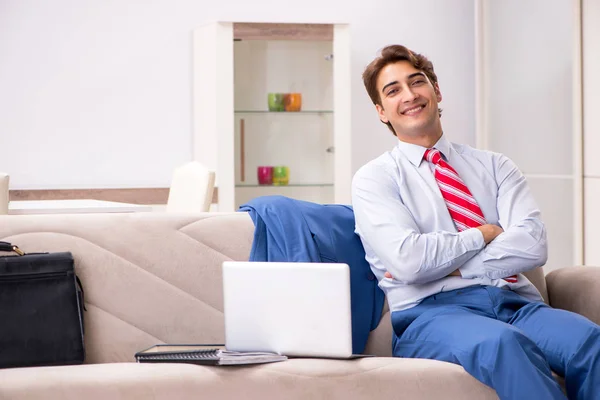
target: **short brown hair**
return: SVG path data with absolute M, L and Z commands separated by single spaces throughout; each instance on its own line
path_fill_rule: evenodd
M 365 69 L 362 75 L 365 87 L 374 105 L 378 105 L 382 106 L 380 95 L 377 89 L 377 81 L 379 74 L 383 68 L 390 64 L 402 61 L 407 61 L 415 68 L 423 72 L 434 86 L 439 82 L 434 71 L 433 64 L 423 55 L 412 51 L 406 47 L 401 45 L 389 45 L 381 50 L 381 55 L 373 60 Z M 389 120 L 386 124 L 395 136 L 396 134 Z M 442 110 L 439 109 L 440 118 Z

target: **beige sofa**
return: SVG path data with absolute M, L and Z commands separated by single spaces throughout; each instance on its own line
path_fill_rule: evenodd
M 137 214 L 0 216 L 0 240 L 13 242 L 26 251 L 72 251 L 76 260 L 76 269 L 84 284 L 87 309 L 85 316 L 87 364 L 77 366 L 0 369 L 0 399 L 312 399 L 497 399 L 495 392 L 471 377 L 458 365 L 429 360 L 391 358 L 391 328 L 388 312 L 384 312 L 380 325 L 370 336 L 366 351 L 379 357 L 354 360 L 296 359 L 279 363 L 241 367 L 215 367 L 180 364 L 135 364 L 133 354 L 156 343 L 218 343 L 224 340 L 220 267 L 223 260 L 248 260 L 254 230 L 253 223 L 246 213 L 206 213 L 193 216 L 156 213 Z M 574 310 L 600 323 L 600 267 L 572 267 L 550 273 L 545 280 L 541 269 L 528 275 L 554 307 Z

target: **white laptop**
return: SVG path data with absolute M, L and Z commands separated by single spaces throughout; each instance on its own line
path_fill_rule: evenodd
M 223 280 L 225 331 L 225 345 L 228 350 L 237 351 L 266 351 L 288 356 L 305 357 L 352 358 L 352 340 L 349 268 L 347 264 L 321 263 L 249 262 L 223 262 Z

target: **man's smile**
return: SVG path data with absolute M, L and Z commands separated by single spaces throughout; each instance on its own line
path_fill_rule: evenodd
M 419 113 L 425 108 L 425 105 L 416 105 L 418 106 L 413 106 L 401 112 L 402 115 L 409 115 L 409 116 L 418 114 Z

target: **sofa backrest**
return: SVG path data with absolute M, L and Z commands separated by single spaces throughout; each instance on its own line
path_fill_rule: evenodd
M 224 331 L 221 264 L 227 260 L 248 260 L 255 226 L 247 213 L 205 213 L 193 215 L 162 213 L 137 213 L 130 214 L 25 215 L 15 216 L 0 216 L 0 240 L 15 243 L 25 252 L 60 251 L 71 251 L 75 259 L 77 273 L 81 279 L 85 290 L 85 327 L 86 363 L 99 363 L 133 361 L 135 352 L 159 343 L 224 343 Z M 387 356 L 391 355 L 391 326 L 387 303 L 379 327 L 370 334 L 365 353 Z M 529 272 L 529 277 L 546 296 L 545 281 L 542 270 Z
M 0 240 L 12 242 L 27 252 L 56 251 L 71 251 L 75 259 L 76 271 L 84 286 L 87 311 L 84 315 L 85 331 L 86 363 L 96 363 L 133 361 L 135 352 L 159 343 L 220 343 L 224 342 L 221 265 L 224 260 L 247 260 L 252 242 L 254 225 L 246 213 L 207 213 L 190 216 L 166 213 L 136 213 L 132 214 L 97 214 L 0 216 Z

